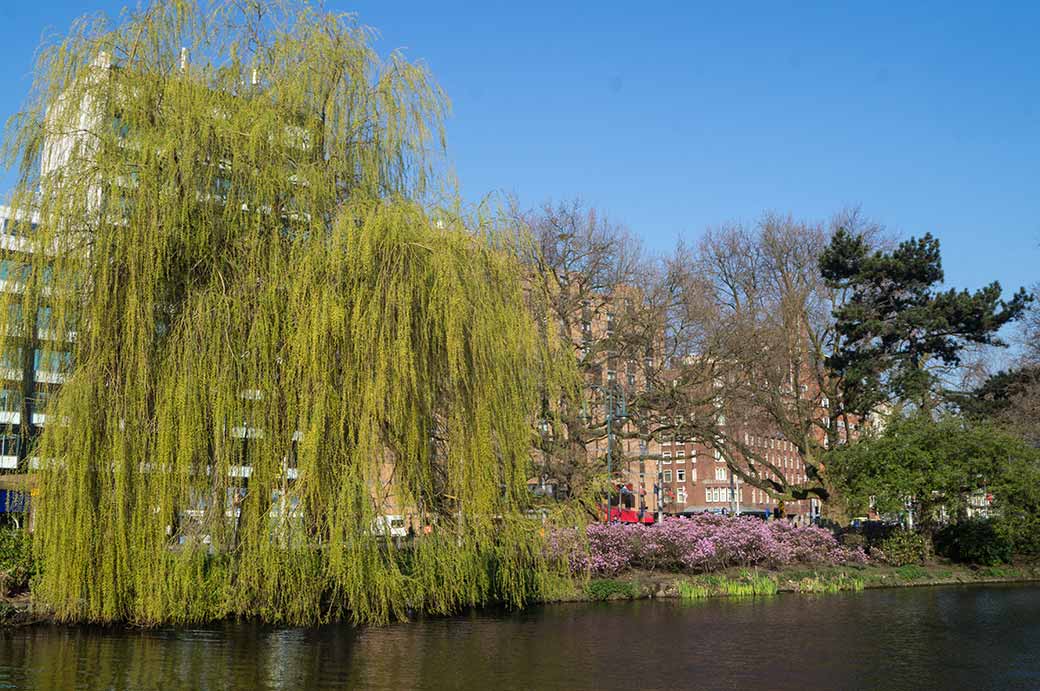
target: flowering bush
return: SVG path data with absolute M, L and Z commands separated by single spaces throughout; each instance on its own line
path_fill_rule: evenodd
M 613 575 L 628 568 L 707 572 L 734 566 L 778 567 L 791 564 L 819 564 L 838 565 L 867 563 L 867 557 L 861 548 L 840 545 L 830 532 L 814 526 L 802 527 L 783 521 L 764 522 L 756 518 L 729 518 L 707 514 L 687 518 L 670 518 L 652 526 L 629 524 L 594 524 L 586 527 L 587 551 L 579 533 L 573 529 L 559 529 L 549 536 L 548 550 L 551 557 L 567 562 L 575 573 L 587 569 L 598 575 Z

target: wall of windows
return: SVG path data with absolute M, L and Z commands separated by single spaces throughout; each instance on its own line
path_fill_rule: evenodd
M 723 487 L 707 487 L 705 490 L 705 502 L 712 503 L 729 502 L 733 500 L 734 494 L 732 489 Z

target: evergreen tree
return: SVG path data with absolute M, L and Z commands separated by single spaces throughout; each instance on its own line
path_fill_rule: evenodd
M 930 235 L 902 242 L 893 251 L 872 251 L 863 236 L 839 230 L 819 260 L 823 276 L 830 286 L 848 291 L 850 297 L 835 310 L 838 330 L 844 338 L 843 346 L 828 358 L 828 366 L 843 380 L 849 409 L 864 415 L 884 401 L 909 402 L 923 408 L 934 407 L 939 381 L 934 366 L 957 366 L 965 348 L 970 345 L 1005 345 L 997 334 L 1004 325 L 1021 317 L 1030 297 L 1021 289 L 1008 301 L 1002 300 L 1000 283 L 995 282 L 974 292 L 952 289 L 941 292 L 937 286 L 944 280 L 938 240 Z

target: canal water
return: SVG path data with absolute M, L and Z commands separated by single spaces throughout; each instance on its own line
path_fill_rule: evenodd
M 332 688 L 413 689 L 628 689 L 750 689 L 754 690 L 881 689 L 1040 689 L 1040 586 L 1007 585 L 899 589 L 816 596 L 782 594 L 772 598 L 685 603 L 673 600 L 541 606 L 518 612 L 476 612 L 452 618 L 430 619 L 387 627 L 355 629 L 345 625 L 289 630 L 238 624 L 212 628 L 140 630 L 40 626 L 0 631 L 0 688 L 53 689 L 287 689 Z

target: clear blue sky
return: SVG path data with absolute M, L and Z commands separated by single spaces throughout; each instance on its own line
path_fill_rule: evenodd
M 428 63 L 454 103 L 448 130 L 449 155 L 468 200 L 496 191 L 516 194 L 524 205 L 579 196 L 644 237 L 649 248 L 668 249 L 679 235 L 694 239 L 707 226 L 733 220 L 752 221 L 767 209 L 820 219 L 851 203 L 901 235 L 932 233 L 941 238 L 948 285 L 974 288 L 996 278 L 1007 288 L 1040 282 L 1040 3 L 859 3 L 856 10 L 833 3 L 802 3 L 524 2 L 496 3 L 327 0 L 327 7 L 359 12 L 361 21 L 380 29 L 382 52 L 397 48 Z M 0 115 L 15 112 L 28 86 L 33 53 L 44 30 L 63 31 L 85 8 L 116 12 L 123 2 L 49 0 L 2 3 L 0 29 L 6 58 L 0 66 Z

